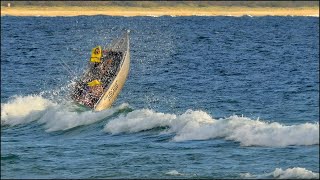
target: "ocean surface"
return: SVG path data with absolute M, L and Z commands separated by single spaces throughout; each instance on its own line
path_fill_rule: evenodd
M 204 17 L 200 16 L 182 17 L 163 16 L 159 17 L 122 17 L 100 16 L 56 17 L 25 17 L 1 16 L 1 178 L 237 178 L 319 178 L 319 17 L 253 17 L 249 16 L 237 17 Z M 129 76 L 123 89 L 112 108 L 99 112 L 77 106 L 69 97 L 69 90 L 75 78 L 81 75 L 88 63 L 92 47 L 99 45 L 104 46 L 120 35 L 125 29 L 130 29 L 130 44 L 131 62 Z

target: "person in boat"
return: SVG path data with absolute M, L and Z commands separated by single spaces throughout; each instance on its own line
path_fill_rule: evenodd
M 115 74 L 114 63 L 114 59 L 117 54 L 116 52 L 109 50 L 104 50 L 102 51 L 100 46 L 98 46 L 94 48 L 93 47 L 90 62 L 93 65 L 90 69 L 89 73 L 85 82 L 88 82 L 89 89 L 86 93 L 86 94 L 90 94 L 91 99 L 94 98 L 100 97 L 102 95 L 104 88 L 106 88 L 112 80 L 112 78 Z M 88 98 L 90 99 L 88 95 L 87 100 Z M 92 103 L 88 103 L 91 104 L 92 106 Z
M 81 82 L 77 84 L 76 90 L 74 94 L 74 98 L 81 102 L 85 105 L 89 107 L 93 108 L 94 106 L 103 94 L 104 90 L 112 80 L 112 69 L 114 64 L 113 61 L 113 55 L 112 51 L 102 50 L 100 46 L 96 46 L 98 47 L 93 48 L 91 53 L 90 64 L 88 73 Z
M 99 74 L 98 67 L 101 65 L 102 61 L 102 55 L 103 55 L 101 46 L 98 46 L 92 49 L 92 51 L 90 61 L 90 67 L 89 76 L 93 76 L 97 74 L 98 72 Z
M 94 48 L 93 47 L 91 55 L 90 62 L 95 63 L 101 63 L 102 51 L 102 50 L 101 46 L 98 46 Z
M 102 84 L 99 80 L 96 79 L 87 83 L 87 88 L 88 88 L 86 93 L 83 99 L 83 104 L 87 106 L 93 108 L 94 106 L 100 98 L 103 93 L 103 89 Z
M 92 65 L 91 66 L 89 76 L 91 77 L 95 77 L 93 78 L 98 79 L 101 81 L 107 86 L 108 83 L 109 82 L 104 80 L 110 78 L 110 72 L 108 72 L 112 69 L 113 63 L 113 51 L 105 49 L 106 50 L 101 50 L 101 48 L 102 47 L 98 46 L 92 49 L 92 53 L 90 61 Z
M 76 99 L 77 99 L 85 105 L 89 107 L 93 108 L 95 104 L 99 99 L 103 92 L 102 84 L 100 80 L 100 78 L 101 72 L 100 67 L 102 63 L 103 52 L 101 46 L 96 46 L 98 47 L 93 48 L 91 54 L 89 65 L 89 70 L 88 72 L 78 85 L 77 90 L 75 94 Z
M 106 50 L 101 51 L 101 46 L 98 46 L 92 49 L 92 53 L 90 61 L 92 66 L 91 67 L 91 74 L 96 77 L 101 77 L 105 75 L 105 74 L 112 65 L 113 60 L 112 57 L 112 51 Z M 111 58 L 110 56 L 111 54 Z

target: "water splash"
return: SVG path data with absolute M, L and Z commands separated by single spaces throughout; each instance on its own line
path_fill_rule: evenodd
M 70 97 L 66 95 L 70 93 L 70 89 L 72 89 L 75 85 L 79 77 L 77 76 L 73 76 L 71 80 L 69 80 L 64 84 L 60 84 L 57 88 L 48 90 L 41 91 L 39 94 L 39 96 L 41 96 L 47 99 L 54 101 L 58 103 L 64 103 L 67 101 L 71 101 L 71 98 L 68 98 Z

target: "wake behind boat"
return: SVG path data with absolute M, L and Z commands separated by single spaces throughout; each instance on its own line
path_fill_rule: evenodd
M 92 109 L 95 111 L 100 111 L 110 107 L 117 97 L 124 85 L 128 75 L 130 63 L 129 42 L 129 29 L 119 38 L 112 41 L 108 46 L 103 49 L 99 46 L 93 48 L 89 64 L 87 69 L 84 73 L 76 83 L 72 89 L 71 98 L 76 102 Z

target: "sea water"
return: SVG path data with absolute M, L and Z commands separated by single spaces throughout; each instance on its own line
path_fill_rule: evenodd
M 236 17 L 203 17 L 199 16 L 181 17 L 162 16 L 158 17 L 122 17 L 100 16 L 56 17 L 25 17 L 1 16 L 1 178 L 319 178 L 319 17 L 252 17 L 248 16 Z M 112 108 L 99 112 L 93 112 L 72 102 L 69 96 L 69 90 L 75 79 L 80 76 L 89 61 L 91 49 L 98 45 L 104 46 L 109 43 L 126 29 L 130 29 L 130 43 L 131 63 L 129 75 L 124 87 Z

